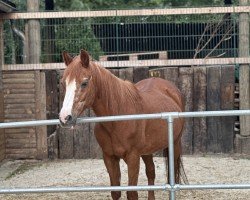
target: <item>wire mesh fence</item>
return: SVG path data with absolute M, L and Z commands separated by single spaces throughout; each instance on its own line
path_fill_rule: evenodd
M 105 55 L 117 55 L 115 56 L 107 56 L 106 60 L 129 60 L 129 56 L 120 54 L 132 54 L 156 52 L 165 52 L 168 59 L 214 58 L 231 57 L 238 57 L 238 31 L 239 23 L 238 14 L 234 14 L 226 13 L 227 14 L 181 15 L 130 16 L 95 17 L 79 18 L 64 18 L 40 19 L 41 54 L 40 59 L 41 63 L 61 62 L 61 53 L 64 49 L 74 55 L 79 53 L 79 49 L 87 49 L 95 60 L 99 60 L 99 57 Z M 24 63 L 25 50 L 22 39 L 11 30 L 11 25 L 9 21 L 5 21 L 5 64 L 19 64 Z M 14 22 L 16 27 L 28 38 L 27 29 L 27 19 L 21 19 Z M 139 55 L 135 58 L 139 60 L 159 59 L 160 55 L 160 54 Z

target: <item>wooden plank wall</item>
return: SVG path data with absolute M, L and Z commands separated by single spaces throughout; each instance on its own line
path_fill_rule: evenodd
M 230 109 L 234 109 L 234 66 L 220 66 L 214 67 L 201 67 L 185 68 L 173 67 L 157 69 L 141 68 L 111 69 L 111 72 L 122 79 L 137 82 L 148 77 L 161 77 L 169 80 L 175 83 L 179 88 L 185 97 L 186 106 L 185 104 L 186 111 L 219 110 Z M 47 112 L 47 118 L 56 118 L 62 104 L 64 92 L 62 87 L 58 87 L 58 77 L 62 76 L 62 72 L 55 71 L 51 74 L 32 71 L 13 71 L 3 73 L 4 108 L 5 122 L 14 121 L 33 120 L 45 118 Z M 212 117 L 208 118 L 195 118 L 186 120 L 184 132 L 182 140 L 183 144 L 183 151 L 185 154 L 214 152 L 215 153 L 229 153 L 233 151 L 234 135 L 234 125 L 235 117 L 229 117 L 225 118 L 219 117 Z M 83 124 L 74 131 L 55 127 L 48 129 L 48 136 L 53 135 L 55 128 L 57 134 L 53 142 L 56 153 L 59 158 L 101 158 L 102 154 L 94 135 L 94 124 Z M 5 129 L 5 138 L 0 138 L 0 151 L 6 151 L 6 158 L 45 158 L 47 154 L 46 128 L 42 127 L 38 129 L 34 127 L 22 128 Z M 43 81 L 52 79 L 56 82 L 46 86 L 46 90 L 47 94 L 45 98 L 45 85 Z M 93 111 L 87 110 L 83 116 L 94 116 Z M 46 99 L 47 107 L 45 111 L 45 103 L 41 99 Z
M 109 70 L 115 75 L 122 79 L 137 82 L 145 78 L 152 77 L 159 77 L 167 79 L 173 82 L 179 87 L 185 98 L 185 107 L 186 111 L 224 110 L 229 110 L 234 108 L 234 86 L 235 82 L 234 77 L 234 66 L 219 66 L 213 67 L 207 66 L 209 67 L 181 67 L 183 68 L 175 67 L 163 68 L 159 69 L 139 68 L 115 69 Z M 208 118 L 191 118 L 186 120 L 182 141 L 183 145 L 183 153 L 187 154 L 198 153 L 228 153 L 233 152 L 234 132 L 234 127 L 235 117 L 210 117 Z M 59 129 L 59 158 L 100 158 L 102 154 L 94 136 L 94 124 L 86 124 L 79 127 L 79 129 L 73 131 L 64 129 Z M 85 116 L 94 116 L 93 111 L 86 111 Z M 63 92 L 60 88 L 60 104 L 62 103 L 63 97 Z
M 195 111 L 230 110 L 234 109 L 235 70 L 234 66 L 208 66 L 206 67 L 180 68 L 176 67 L 150 70 L 150 76 L 158 76 L 174 81 L 181 91 L 185 98 L 185 111 Z M 234 123 L 236 119 L 235 117 L 210 117 L 208 118 L 192 118 L 186 119 L 184 131 L 182 139 L 183 151 L 186 154 L 199 153 L 229 153 L 234 151 Z
M 13 71 L 13 72 L 3 72 L 4 102 L 4 106 L 5 122 L 32 120 L 36 120 L 35 101 L 35 71 L 18 72 Z M 35 158 L 37 149 L 36 148 L 36 134 L 35 127 L 28 127 L 26 128 L 19 128 L 5 129 L 6 151 L 6 158 L 12 158 L 16 159 L 21 158 Z
M 36 71 L 12 71 L 8 72 L 4 72 L 3 75 L 4 108 L 4 122 L 26 121 L 44 119 L 46 119 L 46 103 L 45 76 L 44 72 Z M 6 158 L 19 159 L 32 159 L 30 158 L 42 159 L 47 158 L 47 133 L 46 126 L 40 126 L 38 127 L 31 127 L 17 128 L 5 129 L 5 146 Z

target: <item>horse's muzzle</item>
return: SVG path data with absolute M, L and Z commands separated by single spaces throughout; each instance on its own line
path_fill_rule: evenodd
M 73 129 L 76 124 L 76 118 L 73 118 L 72 115 L 69 115 L 65 117 L 65 122 L 63 122 L 59 117 L 60 125 L 63 129 L 64 128 L 69 128 Z

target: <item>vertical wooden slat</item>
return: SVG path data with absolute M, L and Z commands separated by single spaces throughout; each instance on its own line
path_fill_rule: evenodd
M 240 65 L 239 76 L 239 93 L 240 105 L 240 109 L 244 110 L 245 109 L 250 109 L 250 71 L 249 64 L 242 64 Z M 249 57 L 249 51 L 250 47 L 249 41 L 250 43 L 249 34 L 250 30 L 249 25 L 249 13 L 240 13 L 239 16 L 239 57 Z M 250 136 L 250 116 L 240 116 L 240 135 L 243 136 Z M 249 1 L 250 0 L 239 0 L 239 4 L 243 6 L 248 5 Z
M 196 111 L 205 111 L 206 109 L 206 89 L 207 85 L 206 74 L 206 67 L 195 67 L 194 70 L 194 83 L 193 104 L 193 110 Z M 204 153 L 206 150 L 207 126 L 206 122 L 206 118 L 194 118 L 193 121 L 194 124 L 193 129 L 193 153 Z
M 58 151 L 59 147 L 58 144 L 58 128 L 56 131 L 48 136 L 48 158 L 51 159 L 57 159 L 58 157 Z
M 177 67 L 168 67 L 163 69 L 164 79 L 165 79 L 172 82 L 178 87 L 179 79 L 179 68 Z
M 85 159 L 90 158 L 90 138 L 89 123 L 82 123 L 84 124 L 79 124 L 77 125 L 75 130 L 74 131 L 73 144 L 74 158 L 79 159 Z M 89 116 L 89 110 L 86 110 L 82 116 L 80 117 L 85 117 Z
M 36 71 L 35 72 L 35 94 L 36 114 L 36 118 L 37 120 L 41 120 L 46 119 L 46 85 L 45 74 L 44 72 Z M 47 144 L 47 127 L 45 126 L 38 126 L 36 127 L 37 141 L 37 159 L 44 159 L 48 157 Z
M 45 71 L 46 79 L 46 107 L 47 119 L 54 119 L 58 118 L 58 112 L 59 114 L 58 107 L 58 103 L 59 105 L 58 98 L 58 82 L 57 73 L 55 70 L 51 70 L 49 71 Z M 56 128 L 56 126 L 49 126 L 48 125 L 47 130 L 48 135 L 49 135 L 55 132 Z
M 185 111 L 193 111 L 193 68 L 188 68 L 182 67 L 184 68 L 179 68 L 179 77 L 180 81 L 179 83 L 179 87 L 183 96 L 184 96 L 185 102 Z M 193 139 L 192 141 L 193 135 L 193 118 L 188 118 L 184 120 L 186 121 L 185 122 L 182 139 L 183 153 L 186 154 L 191 154 L 193 150 L 193 143 L 192 145 Z
M 149 74 L 149 70 L 148 67 L 135 67 L 133 71 L 133 76 L 134 74 L 133 81 L 135 83 L 136 83 L 144 79 L 148 78 Z
M 4 63 L 4 51 L 3 34 L 3 20 L 0 19 L 0 122 L 4 122 L 4 103 L 3 98 L 4 100 L 3 87 L 3 81 L 2 70 Z M 0 129 L 0 140 L 2 140 L 2 144 L 0 146 L 0 161 L 4 159 L 5 157 L 5 136 L 4 129 Z
M 59 158 L 64 159 L 72 159 L 74 156 L 74 150 L 73 146 L 74 142 L 74 131 L 69 129 L 63 128 L 60 127 L 59 130 L 58 138 L 59 146 Z
M 129 80 L 127 81 L 133 82 L 133 68 L 126 68 L 124 69 L 120 69 L 119 72 L 119 77 L 124 80 Z
M 220 87 L 221 93 L 221 110 L 233 110 L 234 108 L 234 99 L 235 79 L 235 70 L 234 66 L 225 66 L 221 67 L 221 89 Z M 234 133 L 234 125 L 236 118 L 234 117 L 221 117 L 221 138 L 222 136 L 221 145 L 220 143 L 221 147 L 223 153 L 228 153 L 233 151 Z
M 220 67 L 208 67 L 207 70 L 207 110 L 209 111 L 213 111 L 220 110 L 220 83 L 221 85 L 220 76 L 220 71 L 221 73 Z M 222 138 L 221 137 L 221 122 L 220 117 L 208 117 L 207 120 L 207 136 L 208 134 L 207 141 L 207 151 L 210 152 L 216 153 L 221 152 L 221 148 L 219 144 L 220 144 Z
M 29 49 L 29 63 L 40 63 L 41 46 L 40 31 L 40 24 L 39 20 L 31 19 L 29 19 L 28 22 L 28 31 Z M 27 0 L 27 11 L 31 12 L 38 11 L 39 11 L 39 0 Z

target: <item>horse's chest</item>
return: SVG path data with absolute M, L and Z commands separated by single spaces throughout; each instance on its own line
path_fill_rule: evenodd
M 136 129 L 140 126 L 136 126 L 136 122 L 128 122 L 116 123 L 112 125 L 114 126 L 103 126 L 104 131 L 105 129 L 106 134 L 102 134 L 102 136 L 107 135 L 105 136 L 108 141 L 105 145 L 103 144 L 102 148 L 105 152 L 105 150 L 109 150 L 111 154 L 115 155 L 121 158 L 125 157 L 127 152 L 129 152 L 138 142 L 138 136 L 141 135 L 137 133 L 141 132 Z

